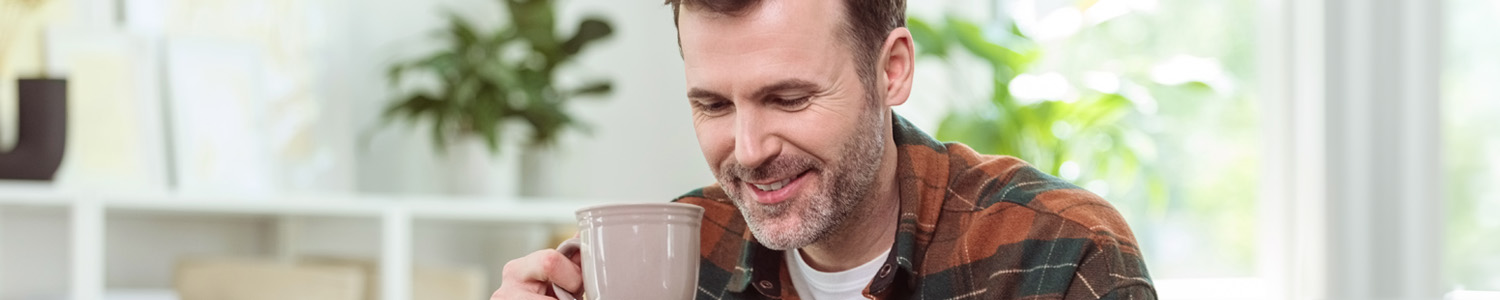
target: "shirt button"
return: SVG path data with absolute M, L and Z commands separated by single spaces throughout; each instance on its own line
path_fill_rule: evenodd
M 760 288 L 765 289 L 770 289 L 773 287 L 771 282 L 768 280 L 763 280 L 758 283 L 758 284 Z
M 878 277 L 885 277 L 889 274 L 893 267 L 889 264 L 885 264 L 887 265 L 882 266 L 878 273 Z

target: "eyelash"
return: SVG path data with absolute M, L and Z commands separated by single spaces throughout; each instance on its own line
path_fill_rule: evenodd
M 700 111 L 709 115 L 718 115 L 734 105 L 727 101 L 695 102 L 692 104 Z M 795 110 L 799 110 L 804 107 L 809 103 L 811 96 L 804 96 L 796 98 L 776 98 L 770 101 L 774 104 L 786 108 L 790 108 Z
M 693 104 L 698 110 L 710 115 L 714 115 L 719 113 L 725 110 L 732 105 L 726 101 L 713 101 L 708 103 L 700 102 L 695 101 Z
M 796 98 L 778 98 L 775 100 L 776 104 L 784 107 L 793 108 L 800 108 L 804 106 L 809 102 L 811 96 L 804 96 Z

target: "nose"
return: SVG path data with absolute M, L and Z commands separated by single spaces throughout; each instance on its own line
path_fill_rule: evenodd
M 773 120 L 769 120 L 762 114 L 755 109 L 740 109 L 736 114 L 734 155 L 737 162 L 743 167 L 753 169 L 765 163 L 780 152 L 780 143 L 775 139 L 770 126 Z

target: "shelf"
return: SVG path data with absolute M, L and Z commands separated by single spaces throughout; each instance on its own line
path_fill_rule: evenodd
M 319 195 L 265 196 L 254 197 L 215 195 L 186 195 L 158 192 L 114 193 L 67 192 L 35 187 L 17 188 L 12 184 L 0 185 L 0 206 L 69 206 L 76 203 L 97 203 L 106 211 L 167 213 L 336 216 L 365 217 L 379 217 L 394 210 L 404 212 L 417 219 L 554 223 L 572 223 L 574 211 L 587 206 L 623 202 L 618 200 L 549 198 L 484 199 L 468 197 L 439 197 Z
M 0 180 L 0 204 L 11 205 L 44 206 L 62 206 L 68 204 L 72 197 L 66 194 L 57 192 L 50 184 L 27 181 Z
M 175 300 L 179 299 L 175 291 L 168 289 L 111 289 L 104 292 L 101 300 Z
M 131 241 L 109 240 L 106 220 L 119 213 L 155 219 L 159 215 L 170 218 L 176 215 L 216 215 L 350 217 L 372 219 L 379 233 L 378 260 L 381 267 L 381 294 L 391 295 L 384 300 L 408 300 L 411 289 L 409 276 L 413 264 L 415 223 L 433 221 L 466 221 L 563 225 L 574 223 L 574 211 L 589 206 L 611 203 L 648 202 L 653 200 L 623 199 L 515 198 L 503 199 L 468 197 L 424 196 L 385 196 L 342 194 L 250 195 L 189 194 L 160 191 L 92 191 L 59 189 L 50 184 L 0 180 L 0 209 L 23 207 L 50 207 L 67 211 L 69 261 L 70 266 L 69 293 L 72 299 L 129 298 L 153 298 L 162 294 L 119 294 L 105 286 L 106 249 L 110 248 L 109 243 L 127 243 Z M 295 218 L 279 218 L 275 223 L 271 241 L 279 255 L 295 252 L 297 242 L 294 236 L 303 222 Z

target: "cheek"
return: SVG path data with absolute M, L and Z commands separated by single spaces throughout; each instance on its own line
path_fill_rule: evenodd
M 709 167 L 713 171 L 717 174 L 719 168 L 722 163 L 731 156 L 734 148 L 734 139 L 731 123 L 723 120 L 728 118 L 720 117 L 721 118 L 703 119 L 699 119 L 695 120 L 694 128 L 700 148 Z
M 788 116 L 783 123 L 787 129 L 784 135 L 795 148 L 814 156 L 825 163 L 840 163 L 839 158 L 840 148 L 848 138 L 857 133 L 853 129 L 855 125 L 848 115 L 809 109 L 811 110 Z

